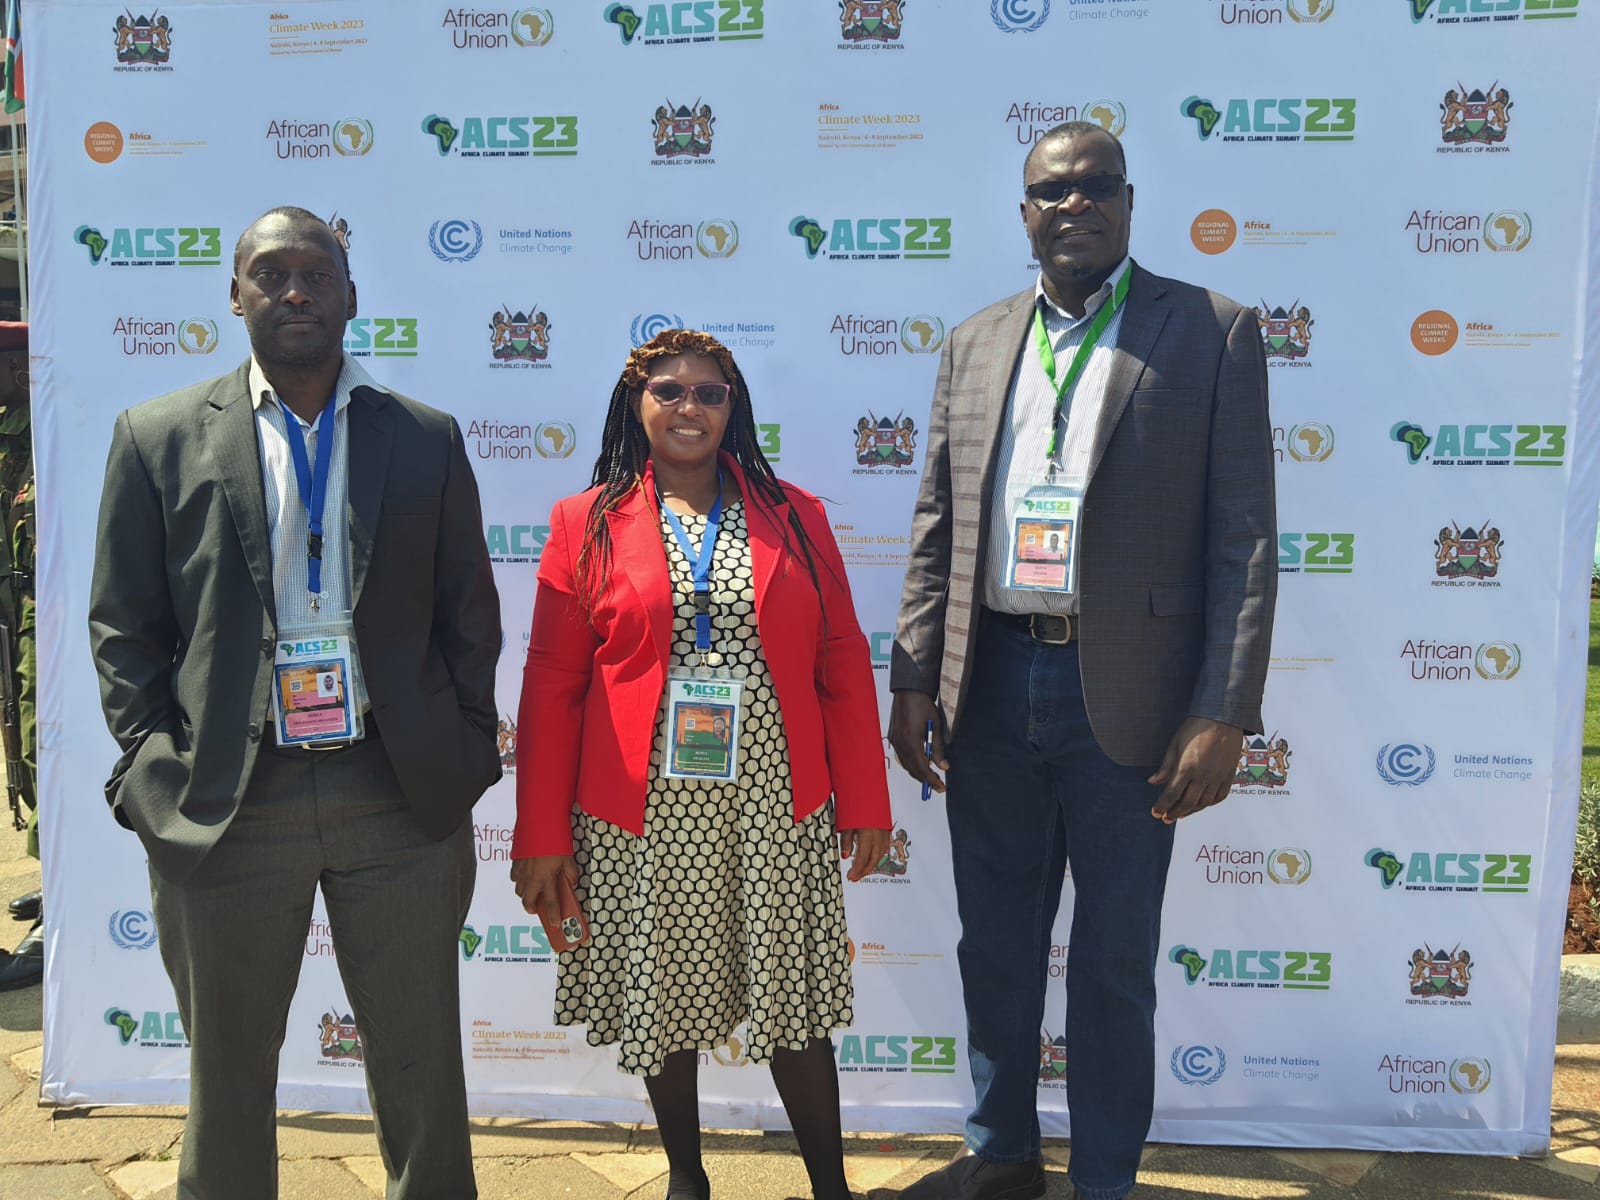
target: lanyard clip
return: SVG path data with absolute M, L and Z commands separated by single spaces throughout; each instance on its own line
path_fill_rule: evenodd
M 694 595 L 694 605 L 697 616 L 709 616 L 711 607 L 711 598 L 708 586 L 703 589 L 697 585 Z
M 320 533 L 310 532 L 307 538 L 307 553 L 309 558 L 318 560 L 322 558 L 323 537 Z

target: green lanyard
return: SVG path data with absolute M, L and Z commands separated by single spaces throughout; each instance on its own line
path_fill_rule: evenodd
M 1056 390 L 1056 401 L 1046 459 L 1053 477 L 1058 435 L 1066 395 L 1081 374 L 1101 335 L 1125 300 L 1131 281 L 1131 263 L 1114 285 L 1111 297 L 1103 304 L 1090 325 L 1063 378 L 1057 381 L 1055 356 L 1046 328 L 1042 309 L 1035 305 L 1034 339 L 1042 368 Z

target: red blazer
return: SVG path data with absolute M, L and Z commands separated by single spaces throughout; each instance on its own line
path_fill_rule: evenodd
M 598 488 L 557 502 L 542 555 L 518 720 L 517 820 L 512 849 L 513 858 L 572 853 L 572 806 L 639 835 L 643 833 L 649 759 L 668 671 L 674 604 L 650 465 L 641 482 L 608 516 L 614 557 L 590 626 L 576 598 L 576 565 L 587 517 Z M 788 739 L 795 820 L 804 819 L 834 795 L 839 828 L 890 828 L 890 811 L 876 690 L 866 640 L 859 628 L 841 559 L 821 500 L 791 484 L 782 485 L 791 502 L 773 507 L 754 499 L 734 460 L 723 454 L 723 467 L 744 493 L 754 581 L 756 621 Z M 820 600 L 798 546 L 786 553 L 782 534 L 792 506 L 815 548 Z

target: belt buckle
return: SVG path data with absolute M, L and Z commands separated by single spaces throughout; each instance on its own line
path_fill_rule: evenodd
M 354 739 L 335 742 L 309 743 L 300 743 L 300 749 L 310 752 L 330 752 L 344 750 L 358 743 Z
M 1072 636 L 1071 618 L 1064 614 L 1034 613 L 1029 616 L 1030 635 L 1035 641 L 1052 645 L 1064 645 L 1070 643 Z

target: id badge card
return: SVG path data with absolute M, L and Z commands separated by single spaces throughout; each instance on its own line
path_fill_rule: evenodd
M 745 680 L 704 669 L 673 671 L 669 676 L 665 756 L 661 776 L 672 779 L 692 779 L 728 782 L 737 779 L 739 738 Z
M 356 710 L 352 687 L 353 629 L 348 618 L 305 627 L 280 630 L 274 658 L 272 698 L 276 740 L 280 746 L 346 743 L 360 739 L 364 732 L 360 713 Z
M 1076 572 L 1083 489 L 1079 482 L 1033 485 L 1016 503 L 1011 516 L 1006 586 L 1016 589 L 1064 593 L 1071 593 L 1077 590 Z

